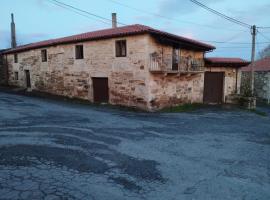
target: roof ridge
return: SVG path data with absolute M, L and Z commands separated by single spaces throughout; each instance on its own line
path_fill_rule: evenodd
M 195 47 L 199 48 L 205 51 L 215 49 L 215 47 L 209 44 L 197 41 L 198 40 L 188 38 L 170 33 L 153 28 L 152 27 L 140 24 L 134 24 L 130 25 L 114 28 L 109 28 L 91 31 L 62 37 L 51 39 L 44 40 L 23 45 L 17 46 L 16 48 L 8 49 L 3 52 L 10 53 L 24 51 L 31 49 L 35 49 L 60 44 L 74 43 L 78 42 L 102 39 L 109 38 L 131 35 L 147 33 L 157 34 L 161 36 L 169 37 L 171 39 L 175 40 L 184 44 L 189 43 Z
M 168 35 L 174 37 L 180 38 L 187 41 L 187 42 L 191 42 L 191 41 L 201 45 L 205 45 L 211 48 L 215 49 L 215 46 L 212 45 L 207 43 L 201 42 L 197 40 L 192 38 L 186 37 L 179 35 L 175 34 L 165 31 L 157 29 L 147 26 L 145 26 L 151 29 L 151 31 L 153 31 L 159 33 L 163 33 Z M 144 26 L 143 24 L 142 26 Z
M 109 28 L 101 29 L 90 31 L 85 32 L 76 34 L 74 34 L 66 36 L 54 38 L 42 40 L 41 41 L 33 42 L 17 46 L 18 47 L 12 48 L 7 48 L 10 49 L 14 49 L 27 46 L 30 45 L 44 42 L 55 41 L 55 40 L 64 39 L 68 38 L 82 35 L 86 34 L 95 33 L 103 31 L 114 30 L 118 30 L 124 28 L 126 28 L 134 26 L 138 26 L 145 27 L 153 29 L 153 28 L 143 25 L 139 24 L 132 24 L 130 25 L 122 26 L 114 28 Z M 4 48 L 3 50 L 5 50 Z

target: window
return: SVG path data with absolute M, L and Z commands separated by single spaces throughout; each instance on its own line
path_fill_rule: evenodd
M 15 72 L 15 80 L 18 80 L 18 72 Z
M 41 51 L 41 58 L 42 62 L 47 62 L 47 51 L 48 50 L 44 49 L 42 50 Z
M 18 55 L 16 54 L 14 54 L 14 63 L 18 63 Z
M 115 44 L 116 52 L 116 57 L 126 57 L 126 40 L 119 40 L 118 41 L 117 40 Z
M 178 70 L 178 68 L 180 60 L 180 49 L 176 48 L 173 48 L 172 59 L 172 70 Z
M 83 59 L 84 58 L 83 45 L 76 45 L 75 50 L 75 55 L 76 59 Z

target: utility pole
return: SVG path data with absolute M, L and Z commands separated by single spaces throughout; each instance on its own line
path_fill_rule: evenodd
M 255 53 L 255 43 L 257 31 L 256 25 L 254 25 L 251 27 L 252 41 L 252 46 L 251 61 L 251 69 L 250 80 L 251 78 L 250 82 L 250 86 L 252 95 L 254 95 L 254 69 Z

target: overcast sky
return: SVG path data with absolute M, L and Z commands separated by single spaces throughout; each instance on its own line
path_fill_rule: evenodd
M 199 7 L 188 0 L 100 0 L 96 1 L 92 0 L 58 0 L 77 7 L 106 18 L 111 18 L 111 12 L 117 12 L 119 21 L 126 24 L 142 24 L 183 36 L 204 41 L 225 41 L 231 43 L 211 43 L 218 48 L 214 51 L 206 56 L 240 57 L 250 60 L 251 44 L 237 44 L 240 43 L 251 43 L 251 35 L 249 29 L 229 22 Z M 18 44 L 24 44 L 32 42 L 86 32 L 110 27 L 110 25 L 97 20 L 95 17 L 87 18 L 71 11 L 52 4 L 49 0 L 1 0 L 0 13 L 0 49 L 10 47 L 10 13 L 14 13 L 16 26 Z M 246 23 L 261 26 L 270 26 L 270 0 L 198 0 L 208 6 Z M 259 33 L 257 36 L 257 52 L 265 47 L 270 40 L 270 29 L 262 29 L 261 31 L 266 37 L 262 37 Z M 140 10 L 133 9 L 120 5 L 114 2 L 118 2 Z M 164 18 L 153 15 L 151 13 L 164 16 Z

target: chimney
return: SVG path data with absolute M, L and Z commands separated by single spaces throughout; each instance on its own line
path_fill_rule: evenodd
M 117 14 L 116 13 L 112 13 L 112 28 L 117 28 Z
M 15 29 L 14 16 L 12 12 L 11 17 L 11 47 L 14 48 L 17 46 L 16 39 L 16 33 Z

